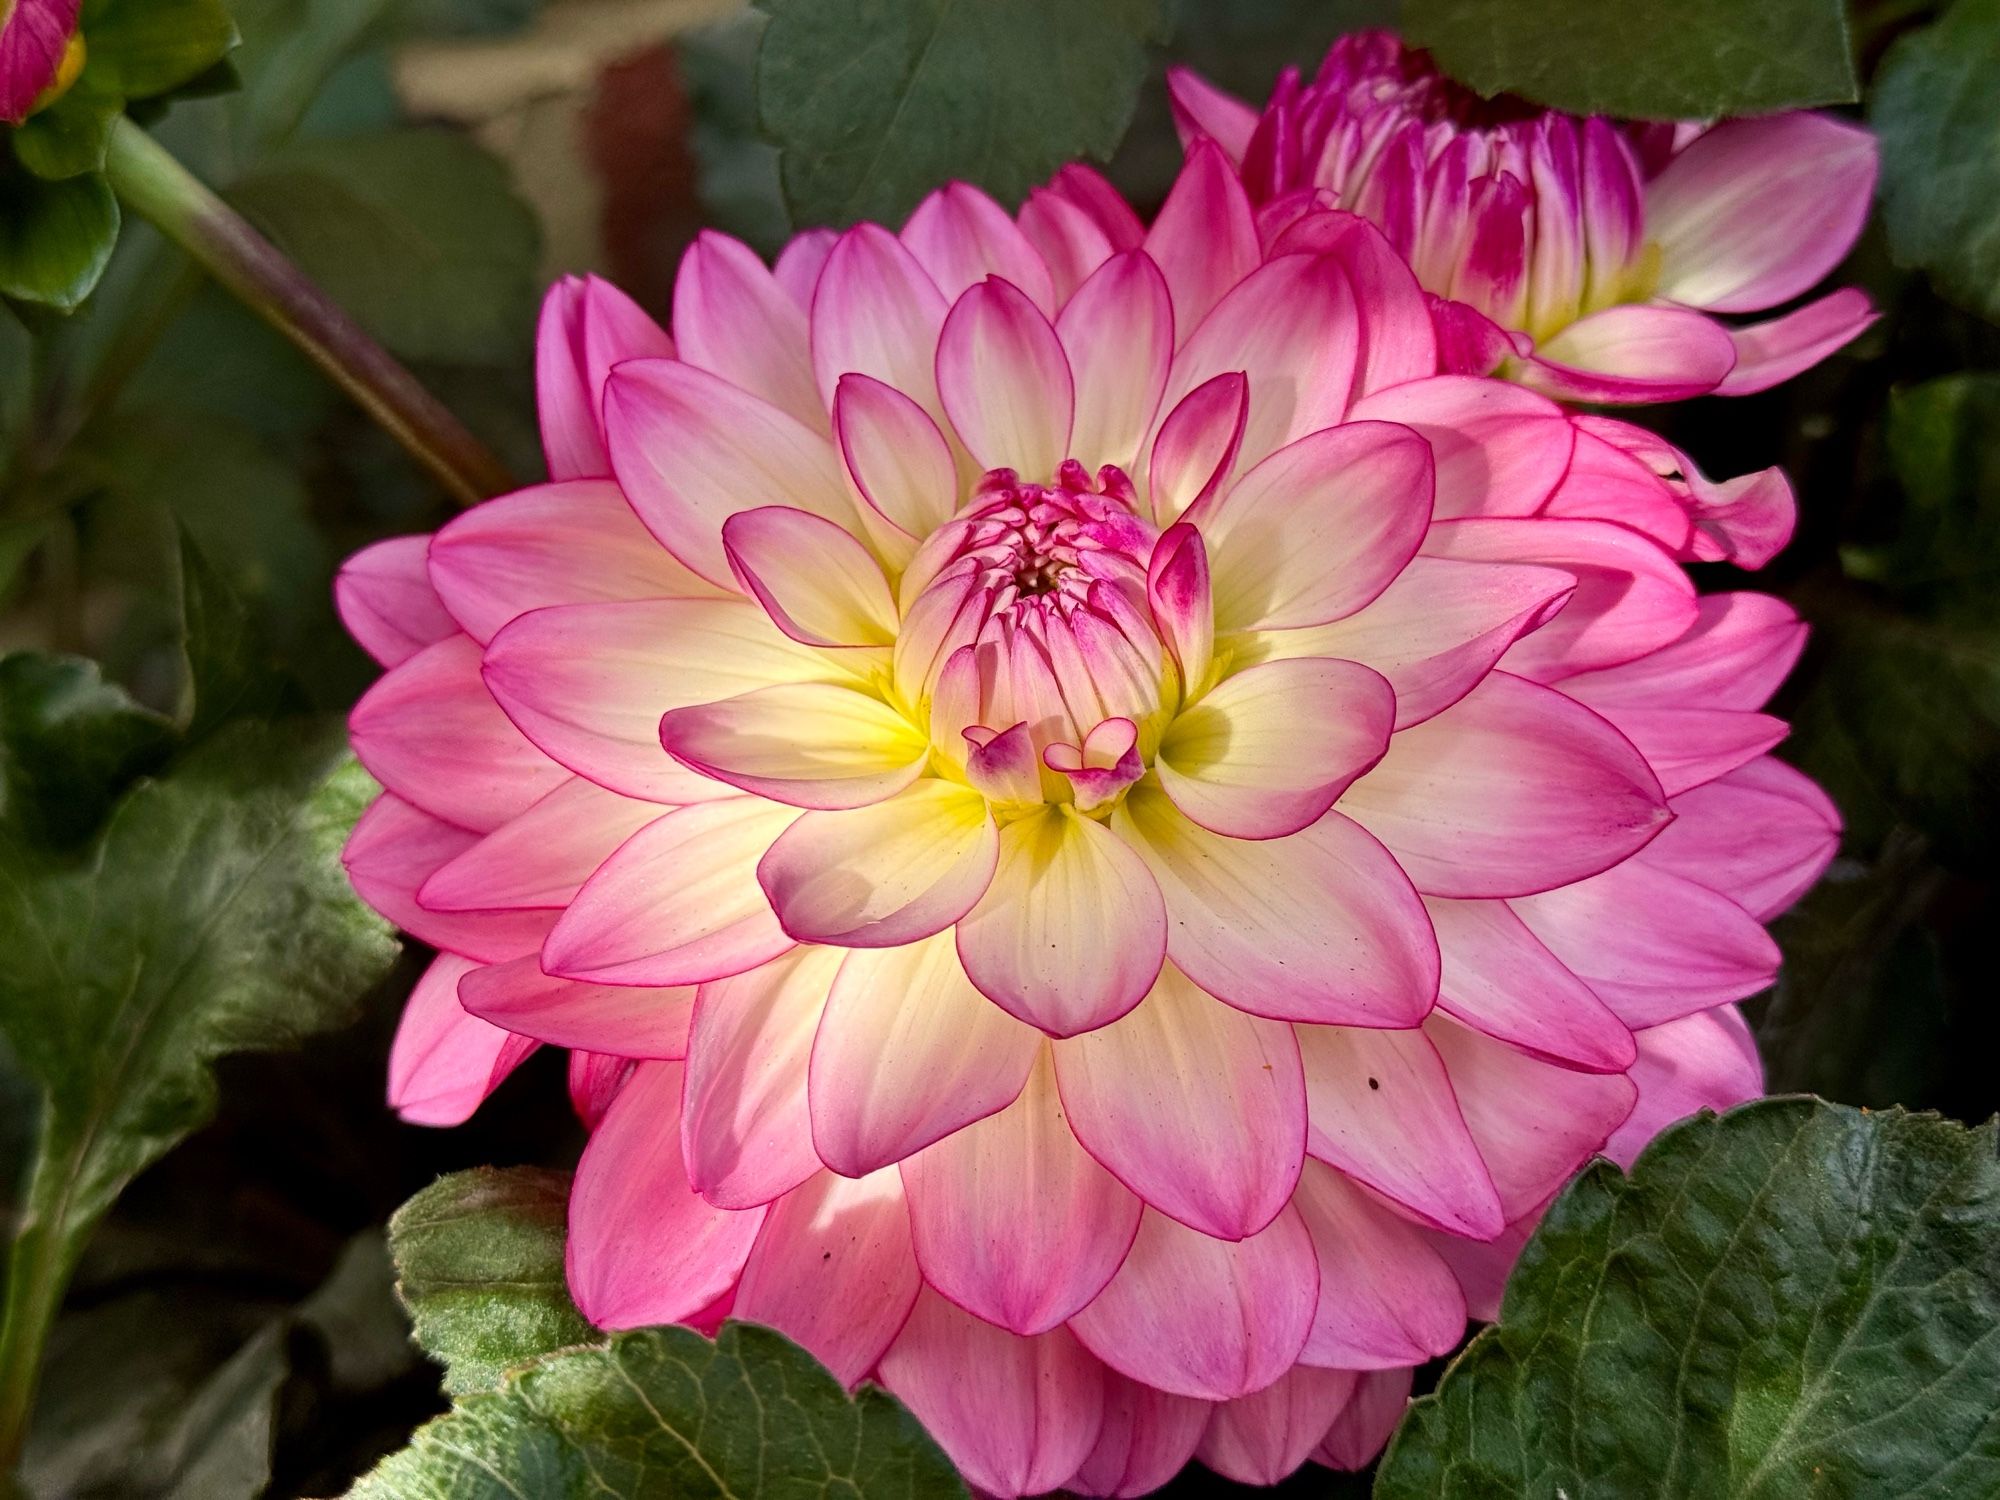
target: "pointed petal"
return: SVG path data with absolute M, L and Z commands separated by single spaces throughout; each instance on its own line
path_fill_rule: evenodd
M 1361 1373 L 1349 1402 L 1335 1419 L 1313 1457 L 1333 1470 L 1361 1471 L 1379 1455 L 1407 1408 L 1414 1372 L 1406 1367 Z
M 894 643 L 897 621 L 895 603 L 879 563 L 853 535 L 824 518 L 786 507 L 773 506 L 737 512 L 723 526 L 724 547 L 734 572 L 782 632 L 805 645 L 827 647 L 886 646 Z
M 1562 692 L 1604 713 L 1616 708 L 1742 710 L 1760 709 L 1782 684 L 1804 648 L 1808 629 L 1791 606 L 1766 594 L 1724 593 L 1701 597 L 1693 623 L 1679 638 L 1635 660 L 1559 679 Z
M 408 1124 L 448 1126 L 464 1123 L 489 1094 L 535 1049 L 535 1041 L 512 1033 L 466 1012 L 456 993 L 462 977 L 483 972 L 475 962 L 449 953 L 437 955 L 412 991 L 397 1028 L 388 1063 L 388 1102 Z
M 1719 1006 L 1637 1034 L 1638 1060 L 1630 1074 L 1639 1098 L 1631 1114 L 1606 1143 L 1603 1152 L 1628 1170 L 1641 1150 L 1667 1126 L 1704 1108 L 1720 1112 L 1763 1094 L 1765 1085 L 1762 1066 L 1751 1034 L 1736 1006 Z
M 1348 419 L 1392 422 L 1416 430 L 1432 446 L 1436 467 L 1435 518 L 1441 520 L 1478 515 L 1532 515 L 1551 494 L 1568 469 L 1574 445 L 1574 431 L 1565 413 L 1551 401 L 1510 382 L 1447 375 L 1411 381 L 1375 392 L 1356 403 Z
M 822 398 L 830 404 L 842 375 L 857 373 L 875 378 L 903 392 L 935 419 L 942 420 L 934 372 L 934 353 L 949 304 L 917 259 L 892 234 L 878 225 L 861 224 L 843 234 L 830 253 L 818 281 L 811 312 L 812 362 Z
M 1043 313 L 1053 313 L 1055 305 L 1049 271 L 1038 252 L 1008 214 L 992 197 L 964 182 L 953 182 L 927 196 L 913 211 L 899 238 L 920 262 L 947 301 L 956 301 L 967 289 L 991 276 L 1002 278 L 1024 292 Z
M 1078 286 L 1115 253 L 1109 237 L 1095 219 L 1078 204 L 1047 187 L 1031 188 L 1018 217 L 1020 228 L 1047 265 L 1057 308 L 1066 304 Z
M 834 402 L 836 436 L 848 473 L 864 500 L 886 519 L 916 539 L 925 537 L 942 525 L 956 509 L 958 482 L 953 458 L 944 437 L 922 407 L 894 388 L 861 373 L 841 376 Z
M 1222 149 L 1210 140 L 1195 141 L 1144 242 L 1145 253 L 1161 268 L 1171 292 L 1175 327 L 1193 331 L 1220 299 L 1260 265 L 1261 253 L 1251 205 L 1239 178 Z
M 810 313 L 819 276 L 839 237 L 836 231 L 822 227 L 804 230 L 794 236 L 779 253 L 773 267 L 773 274 L 778 283 L 795 302 Z
M 1167 411 L 1152 446 L 1147 486 L 1155 516 L 1163 523 L 1170 523 L 1223 490 L 1232 480 L 1248 416 L 1249 381 L 1241 372 L 1223 372 L 1197 386 Z
M 461 1005 L 471 1014 L 520 1036 L 557 1046 L 648 1059 L 685 1058 L 696 991 L 691 987 L 655 988 L 592 985 L 556 978 L 543 973 L 538 956 L 530 956 L 475 970 L 462 977 L 457 991 Z
M 1165 1392 L 1107 1369 L 1105 1375 L 1104 1422 L 1096 1447 L 1066 1487 L 1077 1493 L 1090 1496 L 1131 1497 L 1146 1495 L 1166 1484 L 1187 1464 L 1208 1422 L 1210 1403 Z
M 674 288 L 673 321 L 680 359 L 756 396 L 813 429 L 824 430 L 828 420 L 811 369 L 805 308 L 783 289 L 755 252 L 738 240 L 712 230 L 703 230 L 682 257 Z
M 666 811 L 659 804 L 622 797 L 580 777 L 571 777 L 530 807 L 440 867 L 423 885 L 418 896 L 424 906 L 439 911 L 484 911 L 561 908 L 569 904 L 580 887 L 625 840 Z
M 1041 483 L 1068 454 L 1075 409 L 1075 385 L 1062 344 L 1049 320 L 1020 289 L 996 277 L 972 287 L 959 298 L 945 322 L 937 344 L 937 384 L 944 407 L 971 457 L 984 469 L 1011 467 Z
M 1093 472 L 1108 462 L 1131 470 L 1145 435 L 1152 426 L 1173 354 L 1175 317 L 1166 282 L 1154 261 L 1142 252 L 1127 252 L 1105 261 L 1065 305 L 1055 325 L 1075 381 L 1076 413 L 1068 453 Z
M 1148 563 L 1147 598 L 1156 628 L 1178 667 L 1183 692 L 1198 691 L 1208 677 L 1213 655 L 1214 624 L 1211 582 L 1205 545 L 1197 528 L 1185 523 L 1176 523 L 1161 534 Z
M 1805 775 L 1767 756 L 1673 800 L 1675 821 L 1638 856 L 1646 863 L 1721 892 L 1762 922 L 1784 911 L 1816 881 L 1836 853 L 1842 828 L 1839 813 L 1825 793 Z
M 766 687 L 720 701 L 669 710 L 660 721 L 660 740 L 671 755 L 704 775 L 752 793 L 800 807 L 823 810 L 859 807 L 885 800 L 913 783 L 923 771 L 929 752 L 928 738 L 882 700 L 846 686 L 820 683 Z
M 1258 120 L 1258 111 L 1185 67 L 1168 68 L 1167 80 L 1174 122 L 1185 147 L 1203 136 L 1218 143 L 1232 166 L 1239 166 Z
M 534 952 L 553 923 L 554 915 L 547 911 L 439 913 L 423 907 L 416 892 L 439 868 L 478 841 L 475 833 L 431 816 L 389 792 L 374 800 L 358 821 L 341 855 L 351 884 L 364 901 L 401 928 L 433 946 L 483 962 L 500 962 Z
M 334 581 L 335 603 L 343 625 L 359 645 L 382 666 L 394 668 L 430 645 L 456 633 L 457 624 L 438 597 L 426 573 L 426 558 L 432 539 L 427 536 L 394 537 L 359 550 L 343 564 Z
M 1303 1463 L 1351 1397 L 1358 1377 L 1352 1369 L 1321 1369 L 1299 1364 L 1264 1389 L 1217 1405 L 1196 1454 L 1200 1461 L 1215 1472 L 1243 1484 L 1272 1485 L 1287 1477 Z
M 1660 402 L 1686 399 L 1714 391 L 1733 369 L 1736 353 L 1728 331 L 1703 313 L 1680 307 L 1627 303 L 1596 312 L 1570 324 L 1540 347 L 1535 357 L 1522 361 L 1518 377 L 1527 385 L 1557 399 L 1590 402 Z
M 1789 727 L 1780 719 L 1762 714 L 1710 708 L 1642 708 L 1604 707 L 1598 711 L 1642 753 L 1660 780 L 1663 790 L 1671 797 L 1700 786 L 1762 755 L 1786 736 Z
M 1736 362 L 1729 376 L 1717 387 L 1716 394 L 1726 396 L 1747 395 L 1766 390 L 1815 365 L 1855 339 L 1880 318 L 1865 293 L 1856 288 L 1842 288 L 1780 317 L 1730 330 L 1736 351 Z
M 1412 1365 L 1451 1352 L 1465 1332 L 1466 1301 L 1449 1267 L 1428 1247 L 1421 1232 L 1380 1206 L 1339 1172 L 1317 1161 L 1307 1161 L 1294 1202 L 1313 1240 L 1319 1262 L 1322 1293 L 1301 1361 L 1344 1369 L 1378 1369 Z
M 585 288 L 582 278 L 564 277 L 546 293 L 539 315 L 536 345 L 536 393 L 542 445 L 550 477 L 558 481 L 610 475 L 610 464 L 604 445 L 595 394 L 586 382 L 582 362 L 581 334 Z

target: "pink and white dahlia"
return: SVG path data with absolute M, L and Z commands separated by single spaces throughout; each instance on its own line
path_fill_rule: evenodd
M 0 0 L 0 123 L 19 125 L 54 91 L 72 81 L 82 65 L 82 43 L 77 30 L 82 0 Z
M 1566 400 L 1639 402 L 1758 392 L 1803 370 L 1856 337 L 1875 317 L 1864 293 L 1844 288 L 1769 320 L 1734 327 L 1713 316 L 1764 312 L 1805 294 L 1843 259 L 1864 224 L 1876 174 L 1876 144 L 1867 130 L 1821 113 L 1800 111 L 1718 124 L 1644 125 L 1568 115 L 1506 96 L 1487 101 L 1441 74 L 1428 56 L 1390 33 L 1372 30 L 1338 39 L 1309 85 L 1289 68 L 1261 113 L 1181 69 L 1170 80 L 1183 139 L 1212 139 L 1237 167 L 1261 211 L 1285 217 L 1303 202 L 1343 208 L 1378 224 L 1433 297 L 1448 368 L 1507 376 Z
M 542 330 L 543 415 L 554 482 L 482 505 L 435 534 L 371 547 L 342 574 L 342 612 L 390 670 L 353 713 L 355 748 L 385 788 L 346 853 L 357 889 L 440 954 L 412 996 L 391 1061 L 391 1100 L 413 1120 L 459 1121 L 536 1045 L 571 1048 L 571 1091 L 592 1132 L 571 1197 L 568 1279 L 578 1306 L 602 1327 L 747 1318 L 785 1331 L 851 1383 L 873 1378 L 901 1396 L 982 1491 L 1143 1494 L 1195 1457 L 1233 1478 L 1273 1482 L 1307 1459 L 1356 1468 L 1386 1440 L 1418 1364 L 1457 1343 L 1551 1195 L 1595 1151 L 1627 1155 L 1670 1118 L 1756 1094 L 1762 1081 L 1734 1002 L 1768 984 L 1778 959 L 1762 925 L 1818 874 L 1838 824 L 1819 792 L 1766 754 L 1784 727 L 1758 711 L 1800 646 L 1798 620 L 1759 594 L 1697 598 L 1676 559 L 1730 523 L 1616 424 L 1595 433 L 1519 386 L 1439 372 L 1435 332 L 1419 287 L 1372 227 L 1333 215 L 1305 250 L 1236 262 L 1215 248 L 1242 189 L 1194 164 L 1150 230 L 1088 173 L 1034 197 L 1019 223 L 970 187 L 941 190 L 905 226 L 803 236 L 770 271 L 743 245 L 705 234 L 682 264 L 669 336 L 595 285 L 558 288 Z

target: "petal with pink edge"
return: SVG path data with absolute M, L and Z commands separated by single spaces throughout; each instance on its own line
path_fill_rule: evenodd
M 1174 325 L 1192 331 L 1221 299 L 1257 267 L 1262 257 L 1251 205 L 1237 174 L 1222 149 L 1210 140 L 1195 141 L 1144 242 L 1144 251 L 1160 268 L 1171 291 Z
M 1155 1211 L 1146 1212 L 1130 1253 L 1112 1282 L 1069 1325 L 1084 1345 L 1115 1370 L 1176 1395 L 1225 1401 L 1267 1387 L 1294 1364 L 1308 1334 L 1318 1296 L 1318 1271 L 1311 1241 L 1297 1212 L 1288 1208 L 1259 1233 L 1241 1241 L 1216 1240 Z
M 1804 292 L 1834 268 L 1856 240 L 1869 210 L 1877 168 L 1877 142 L 1866 128 L 1818 111 L 1792 111 L 1770 116 L 1726 121 L 1699 135 L 1646 188 L 1647 237 L 1661 246 L 1659 296 L 1692 306 L 1726 312 L 1754 311 L 1780 304 Z
M 577 1051 L 570 1054 L 567 1083 L 573 1110 L 587 1129 L 595 1129 L 637 1065 L 633 1060 L 618 1056 Z
M 853 485 L 870 507 L 913 538 L 925 537 L 945 523 L 957 506 L 958 479 L 950 448 L 931 417 L 905 394 L 861 373 L 841 376 L 834 401 L 836 438 Z
M 1055 326 L 1074 377 L 1076 410 L 1068 453 L 1092 471 L 1109 462 L 1131 470 L 1143 439 L 1153 424 L 1173 353 L 1175 317 L 1165 278 L 1153 260 L 1142 252 L 1125 252 L 1104 262 L 1064 306 Z
M 350 881 L 366 903 L 423 942 L 483 962 L 501 962 L 534 952 L 553 923 L 555 914 L 545 911 L 439 913 L 418 903 L 417 891 L 439 868 L 477 842 L 478 835 L 425 813 L 392 793 L 384 793 L 361 815 L 341 854 Z
M 894 643 L 897 621 L 896 606 L 880 564 L 852 534 L 822 517 L 788 507 L 772 506 L 736 512 L 723 525 L 724 546 L 734 573 L 785 635 L 806 645 L 824 647 L 888 646 Z
M 1209 550 L 1217 631 L 1289 629 L 1325 624 L 1353 614 L 1380 595 L 1417 551 L 1431 518 L 1432 460 L 1429 445 L 1408 428 L 1373 422 L 1350 423 L 1317 432 L 1267 457 L 1214 502 L 1189 512 Z
M 388 1102 L 408 1124 L 451 1127 L 468 1120 L 481 1102 L 535 1049 L 536 1041 L 510 1032 L 468 1013 L 458 999 L 458 985 L 465 976 L 482 972 L 475 962 L 449 953 L 437 955 L 412 991 L 397 1028 L 388 1063 Z
M 1162 524 L 1170 524 L 1197 505 L 1209 501 L 1232 481 L 1248 416 L 1249 384 L 1242 372 L 1224 372 L 1200 384 L 1167 411 L 1151 446 L 1148 491 L 1154 514 Z
M 1310 1154 L 1377 1191 L 1423 1222 L 1472 1238 L 1491 1238 L 1505 1223 L 1492 1179 L 1468 1129 L 1440 1057 L 1421 1031 L 1389 1031 L 1342 1027 L 1296 1027 L 1307 1089 Z
M 1121 1264 L 1137 1231 L 1142 1203 L 1083 1149 L 1070 1130 L 1046 1046 L 1021 1093 L 1008 1107 L 944 1138 L 901 1163 L 917 1257 L 926 1281 L 955 1303 L 989 1322 L 1023 1335 L 1042 1333 L 1066 1320 L 1096 1297 Z
M 1091 1496 L 1134 1497 L 1145 1495 L 1167 1483 L 1187 1464 L 1208 1422 L 1210 1403 L 1169 1393 L 1106 1369 L 1103 1428 L 1093 1452 L 1066 1486 L 1075 1493 Z
M 697 983 L 745 972 L 791 948 L 756 879 L 756 864 L 797 814 L 793 809 L 746 796 L 699 804 L 668 813 L 631 838 L 586 882 L 544 943 L 542 957 L 548 973 L 599 983 L 669 986 Z
M 1764 754 L 1789 732 L 1785 722 L 1769 715 L 1718 708 L 1633 708 L 1606 705 L 1597 710 L 1640 751 L 1654 771 L 1669 797 L 1694 789 Z
M 1562 692 L 1601 711 L 1616 707 L 1651 709 L 1700 708 L 1727 710 L 1760 709 L 1786 678 L 1804 647 L 1808 629 L 1789 604 L 1767 595 L 1746 592 L 1713 594 L 1700 598 L 1694 621 L 1681 637 L 1632 661 L 1559 679 Z
M 1051 475 L 1068 452 L 1075 411 L 1075 384 L 1061 341 L 1048 319 L 1020 289 L 997 277 L 974 285 L 960 297 L 944 323 L 936 348 L 936 377 L 942 403 L 968 452 L 982 469 L 1013 468 L 1032 478 Z
M 1336 211 L 1309 211 L 1270 242 L 1267 257 L 1307 251 L 1332 255 L 1347 273 L 1364 316 L 1361 332 L 1362 350 L 1355 394 L 1365 395 L 1432 376 L 1440 367 L 1437 331 L 1429 302 L 1410 267 L 1376 226 L 1354 214 Z
M 683 1066 L 676 1062 L 639 1063 L 598 1126 L 581 1156 L 570 1198 L 566 1264 L 568 1289 L 585 1317 L 601 1328 L 622 1329 L 681 1321 L 707 1308 L 734 1284 L 766 1217 L 763 1207 L 741 1212 L 714 1208 L 691 1189 L 682 1166 L 679 1121 Z
M 947 301 L 955 301 L 969 288 L 990 276 L 1002 278 L 1024 292 L 1043 313 L 1053 314 L 1055 307 L 1050 274 L 1039 253 L 1006 211 L 990 196 L 965 182 L 952 182 L 928 195 L 912 213 L 899 238 L 922 265 Z
M 1524 516 L 1534 514 L 1567 472 L 1574 445 L 1574 431 L 1566 414 L 1550 400 L 1507 382 L 1453 374 L 1405 382 L 1362 398 L 1349 413 L 1349 419 L 1391 422 L 1414 429 L 1431 445 L 1436 463 L 1434 517 L 1443 520 L 1472 516 Z
M 343 564 L 334 581 L 335 604 L 346 631 L 382 666 L 393 668 L 430 645 L 454 634 L 458 627 L 433 588 L 426 572 L 426 555 L 432 539 L 427 536 L 394 537 L 359 550 Z
M 722 541 L 722 524 L 747 502 L 794 507 L 851 527 L 857 523 L 837 456 L 828 438 L 774 406 L 712 374 L 676 360 L 644 360 L 622 364 L 612 376 L 605 394 L 605 418 L 612 460 L 620 485 L 642 521 L 674 556 L 711 583 L 727 589 L 734 582 Z
M 1638 856 L 1647 864 L 1722 892 L 1760 921 L 1767 921 L 1789 907 L 1818 878 L 1839 848 L 1841 816 L 1825 793 L 1805 775 L 1767 756 L 1673 800 L 1675 821 Z
M 880 699 L 842 685 L 806 683 L 766 687 L 720 701 L 669 710 L 660 720 L 660 740 L 669 753 L 699 773 L 751 793 L 819 811 L 855 808 L 886 800 L 913 783 L 924 770 L 930 749 L 927 736 Z
M 1103 1413 L 1103 1369 L 1065 1328 L 1025 1339 L 970 1316 L 933 1291 L 922 1292 L 903 1329 L 879 1363 L 880 1380 L 946 1446 L 958 1468 L 976 1488 L 998 1495 L 1038 1494 L 1060 1487 L 1086 1459 L 1097 1441 Z
M 1348 1403 L 1337 1416 L 1313 1456 L 1314 1460 L 1336 1470 L 1355 1472 L 1365 1468 L 1381 1452 L 1407 1408 L 1414 1372 L 1408 1367 L 1361 1373 Z
M 703 230 L 682 256 L 673 294 L 673 321 L 680 358 L 765 401 L 808 426 L 824 431 L 828 421 L 811 368 L 806 311 L 787 293 L 753 250 L 738 240 L 712 230 Z
M 1463 897 L 1524 895 L 1565 885 L 1609 868 L 1645 845 L 1671 817 L 1657 779 L 1637 750 L 1602 718 L 1553 690 L 1496 672 L 1447 711 L 1395 736 L 1383 761 L 1348 790 L 1341 809 L 1385 843 L 1424 894 Z
M 1675 401 L 1714 391 L 1733 369 L 1737 351 L 1728 331 L 1704 314 L 1686 308 L 1629 303 L 1605 309 L 1571 323 L 1519 364 L 1518 377 L 1527 385 L 1557 399 L 1602 403 Z
M 530 956 L 475 970 L 462 977 L 458 990 L 460 1004 L 471 1014 L 521 1036 L 552 1045 L 646 1059 L 685 1058 L 696 991 L 691 987 L 657 988 L 593 985 L 551 977 L 542 971 L 538 956 Z
M 1438 953 L 1420 899 L 1395 861 L 1372 836 L 1336 812 L 1286 839 L 1247 841 L 1215 835 L 1186 819 L 1157 788 L 1138 786 L 1114 815 L 1113 827 L 1145 860 L 1167 901 L 1169 957 L 1196 985 L 1242 1011 L 1278 1019 L 1375 1026 L 1413 1026 L 1427 1013 L 1438 990 Z
M 1181 813 L 1210 831 L 1236 839 L 1261 840 L 1293 834 L 1317 821 L 1356 778 L 1373 766 L 1387 749 L 1396 711 L 1394 692 L 1383 676 L 1354 662 L 1329 658 L 1300 658 L 1265 662 L 1235 673 L 1175 718 L 1160 742 L 1153 768 Z
M 583 279 L 567 275 L 548 290 L 540 309 L 536 345 L 536 393 L 542 445 L 549 475 L 557 481 L 610 475 L 610 466 L 603 440 L 596 394 L 586 382 L 583 365 L 582 330 L 585 287 Z
M 1048 267 L 1057 307 L 1065 305 L 1077 287 L 1114 253 L 1111 241 L 1101 226 L 1081 206 L 1047 187 L 1031 189 L 1019 215 L 1019 226 Z
M 907 1321 L 921 1288 L 902 1191 L 891 1169 L 856 1180 L 823 1171 L 773 1204 L 737 1286 L 729 1316 L 771 1326 L 804 1347 L 850 1389 L 867 1376 Z
M 648 532 L 612 481 L 588 480 L 533 487 L 482 504 L 447 524 L 429 543 L 429 575 L 439 597 L 469 634 L 484 644 L 515 617 L 546 606 L 604 601 L 717 596 L 718 589 L 686 568 Z
M 717 701 L 777 683 L 852 680 L 825 655 L 785 638 L 754 603 L 736 598 L 568 605 L 537 611 L 515 621 L 495 637 L 484 658 L 483 677 L 504 710 L 527 737 L 575 773 L 631 797 L 673 804 L 711 799 L 724 792 L 712 779 L 676 764 L 661 746 L 658 731 L 663 714 L 674 708 Z
M 1140 858 L 1108 828 L 1063 806 L 1053 806 L 1009 823 L 1000 833 L 998 862 L 989 889 L 956 928 L 956 947 L 971 982 L 999 1007 L 1055 1036 L 1070 1036 L 1110 1022 L 1135 1007 L 1151 987 L 1164 959 L 1168 928 L 1160 890 Z
M 568 905 L 582 885 L 625 840 L 665 812 L 659 804 L 622 797 L 578 776 L 570 778 L 530 807 L 439 868 L 418 891 L 421 904 L 436 911 L 486 911 L 560 908 Z
M 1152 1206 L 1206 1234 L 1233 1240 L 1258 1232 L 1281 1211 L 1295 1186 L 1306 1143 L 1306 1097 L 1291 1027 L 1222 1006 L 1170 966 L 1142 1004 L 1118 1022 L 1055 1044 L 1055 1068 L 1071 1127 L 1087 1150 Z
M 1174 123 L 1184 147 L 1205 136 L 1219 144 L 1232 166 L 1239 166 L 1258 122 L 1258 112 L 1250 105 L 1212 84 L 1191 69 L 1176 66 L 1168 69 L 1167 80 Z
M 842 376 L 853 372 L 877 379 L 909 396 L 935 419 L 942 419 L 934 372 L 934 353 L 949 304 L 927 272 L 905 246 L 879 225 L 863 224 L 846 231 L 835 244 L 819 276 L 811 311 L 812 361 L 821 396 L 830 404 Z
M 776 841 L 759 866 L 758 877 L 784 930 L 800 942 L 834 943 L 847 947 L 897 947 L 929 936 L 959 921 L 986 892 L 997 862 L 1000 838 L 984 797 L 967 787 L 928 777 L 886 801 L 862 809 L 806 813 Z
M 1020 1093 L 1042 1044 L 1039 1034 L 989 1003 L 967 981 L 947 934 L 898 948 L 848 950 L 834 981 L 811 1057 L 809 1087 L 813 1133 L 820 1159 L 842 1175 L 860 1176 L 896 1162 L 1010 1104 Z
M 1867 330 L 1880 318 L 1864 291 L 1845 287 L 1782 316 L 1730 331 L 1738 358 L 1729 376 L 1718 386 L 1716 394 L 1724 396 L 1747 395 L 1766 390 L 1819 363 Z
M 1335 1169 L 1317 1161 L 1307 1161 L 1294 1202 L 1314 1242 L 1320 1268 L 1321 1295 L 1311 1332 L 1299 1358 L 1305 1363 L 1350 1370 L 1406 1367 L 1452 1351 L 1465 1331 L 1465 1298 L 1448 1266 L 1430 1249 L 1420 1231 L 1382 1207 Z
M 818 278 L 838 238 L 837 231 L 824 227 L 804 230 L 794 236 L 777 255 L 773 268 L 773 275 L 781 287 L 802 307 L 810 311 Z
M 1637 1034 L 1638 1059 L 1630 1075 L 1639 1095 L 1632 1113 L 1605 1144 L 1604 1153 L 1629 1170 L 1640 1151 L 1665 1127 L 1704 1108 L 1721 1112 L 1764 1093 L 1764 1075 L 1754 1040 L 1737 1006 L 1719 1006 Z
M 1358 1377 L 1353 1369 L 1323 1369 L 1300 1364 L 1263 1389 L 1216 1405 L 1196 1454 L 1202 1463 L 1216 1472 L 1245 1485 L 1276 1485 L 1302 1464 L 1351 1397 Z
M 682 1104 L 681 1145 L 690 1185 L 718 1208 L 747 1208 L 776 1199 L 821 1169 L 813 1147 L 807 1100 L 807 1073 L 813 1042 L 841 956 L 839 949 L 801 947 L 743 974 L 701 985 L 693 1016 Z

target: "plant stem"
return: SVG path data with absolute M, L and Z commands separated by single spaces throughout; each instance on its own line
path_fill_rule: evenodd
M 0 1490 L 19 1463 L 32 1414 L 44 1350 L 75 1260 L 76 1236 L 64 1236 L 63 1220 L 67 1204 L 63 1173 L 41 1160 L 29 1182 L 7 1258 L 4 1301 L 0 1308 Z
M 250 224 L 129 118 L 120 118 L 114 129 L 106 165 L 106 177 L 122 202 L 161 231 L 228 289 L 285 335 L 377 421 L 461 503 L 470 505 L 514 486 L 501 462 L 401 365 Z

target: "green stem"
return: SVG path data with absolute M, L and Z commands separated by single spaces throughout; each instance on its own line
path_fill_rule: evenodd
M 52 1188 L 66 1198 L 57 1185 L 66 1178 L 42 1160 L 32 1176 L 7 1259 L 3 1306 L 0 1310 L 0 1483 L 17 1468 L 25 1442 L 35 1399 L 43 1353 L 74 1264 L 74 1240 L 63 1235 L 64 1202 L 49 1202 Z
M 114 129 L 105 172 L 120 201 L 159 229 L 235 295 L 284 334 L 381 425 L 461 503 L 471 504 L 514 487 L 501 462 L 402 366 L 251 225 L 130 119 L 120 118 Z

